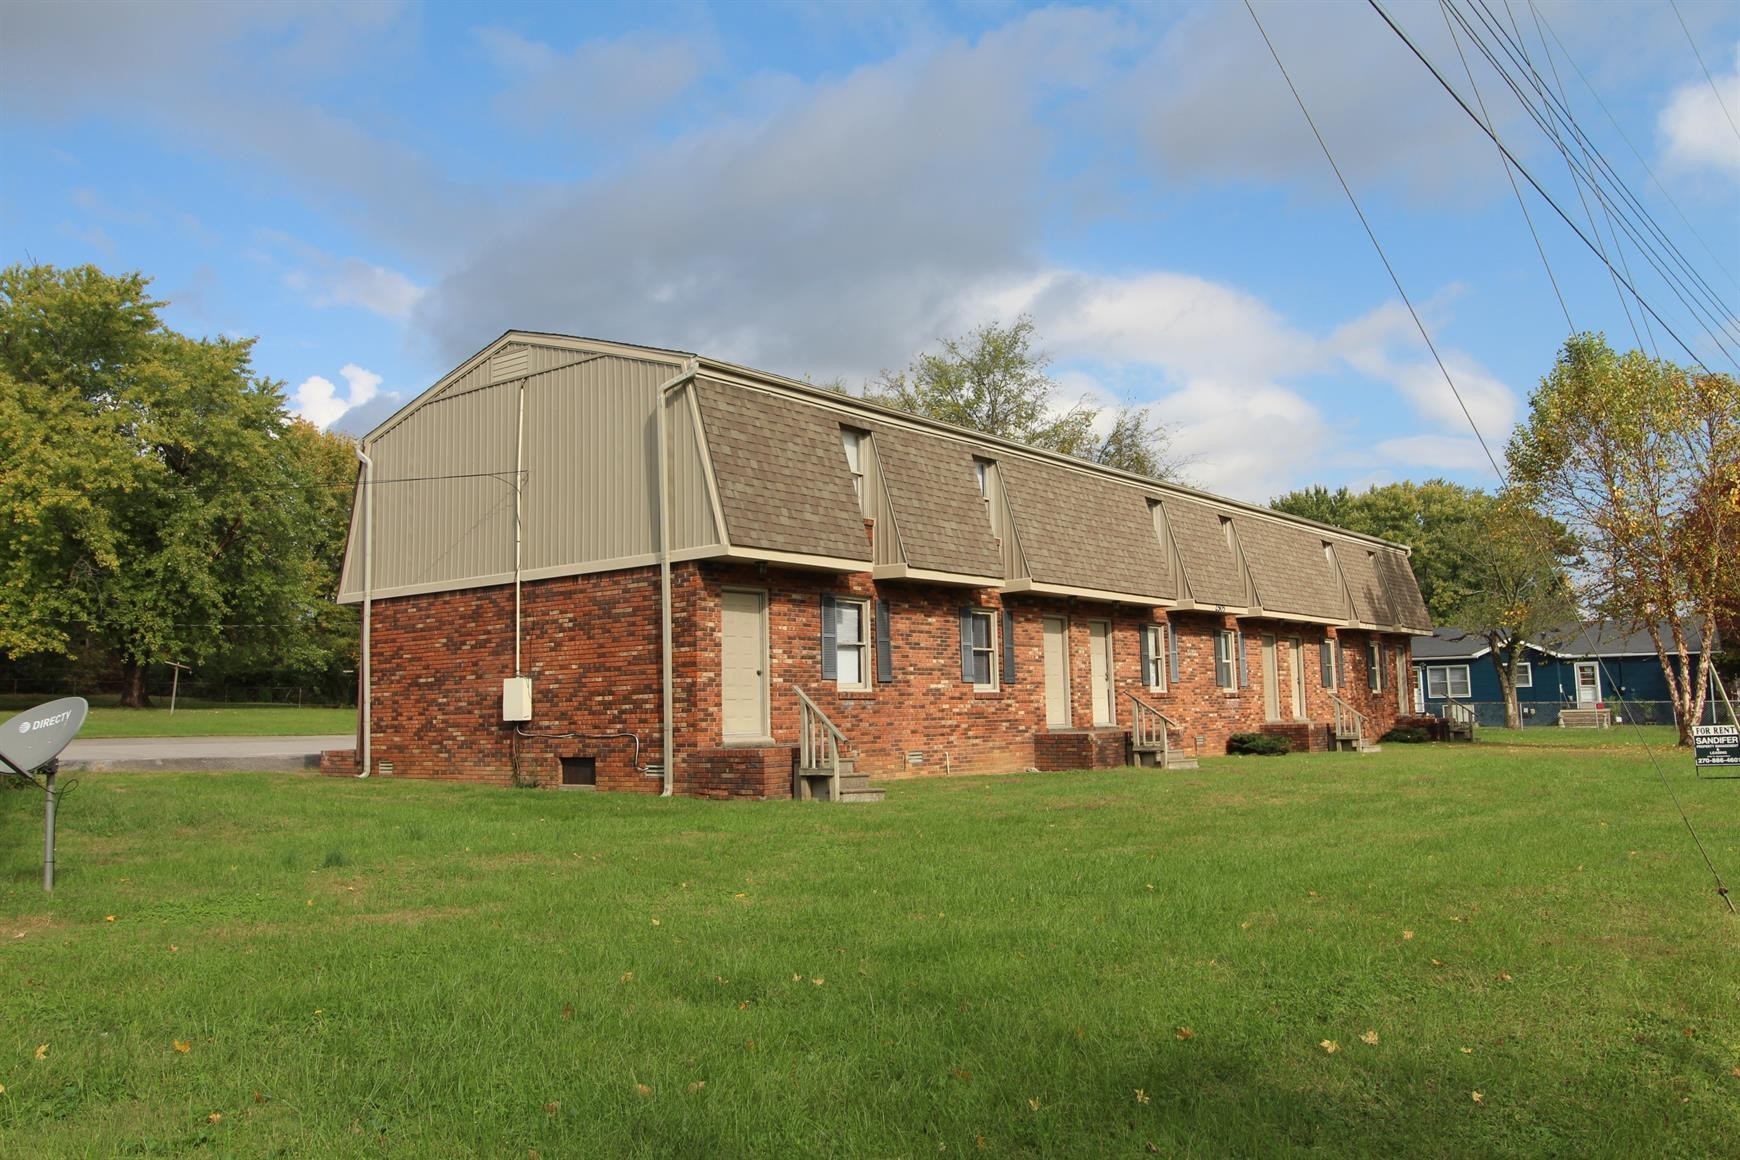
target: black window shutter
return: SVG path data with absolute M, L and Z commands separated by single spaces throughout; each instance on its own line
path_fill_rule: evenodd
M 893 673 L 889 606 L 886 600 L 877 600 L 875 617 L 877 680 L 880 684 L 893 682 Z
M 1153 659 L 1150 638 L 1150 627 L 1145 625 L 1140 627 L 1138 633 L 1139 639 L 1140 673 L 1139 683 L 1145 686 L 1151 684 L 1150 674 Z
M 1333 663 L 1332 642 L 1326 638 L 1320 641 L 1320 681 L 1323 688 L 1329 689 L 1335 686 Z
M 973 667 L 972 614 L 971 608 L 962 608 L 960 612 L 961 662 L 962 680 L 971 684 L 974 680 Z
M 1002 682 L 1006 684 L 1013 683 L 1016 678 L 1016 658 L 1014 624 L 1014 617 L 1012 612 L 1006 609 L 1002 612 L 1003 658 L 1003 671 L 1001 676 Z
M 1237 677 L 1239 687 L 1249 687 L 1249 678 L 1244 639 L 1242 630 L 1238 630 L 1235 634 Z
M 837 680 L 837 610 L 835 598 L 829 594 L 822 594 L 821 600 L 821 675 L 823 680 Z
M 1169 623 L 1165 628 L 1167 644 L 1169 671 L 1169 683 L 1176 683 L 1179 679 L 1179 651 L 1176 631 Z

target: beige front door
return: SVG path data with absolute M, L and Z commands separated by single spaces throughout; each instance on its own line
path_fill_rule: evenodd
M 1265 721 L 1280 721 L 1277 638 L 1272 635 L 1262 635 L 1261 640 L 1261 651 L 1263 671 L 1263 686 Z
M 1061 617 L 1045 617 L 1043 621 L 1044 639 L 1045 687 L 1047 724 L 1052 727 L 1068 727 L 1071 723 L 1068 676 L 1068 621 Z
M 769 736 L 768 709 L 766 594 L 754 591 L 726 590 L 722 593 L 722 631 L 721 672 L 722 732 L 725 740 L 761 739 Z
M 1116 722 L 1114 695 L 1111 626 L 1108 621 L 1090 621 L 1089 625 L 1090 637 L 1090 686 L 1093 702 L 1093 724 L 1098 725 L 1110 725 Z
M 1291 701 L 1291 712 L 1293 720 L 1305 720 L 1305 666 L 1303 646 L 1300 638 L 1289 638 Z

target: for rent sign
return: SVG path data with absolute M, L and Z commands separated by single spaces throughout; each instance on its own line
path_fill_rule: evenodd
M 1698 725 L 1693 727 L 1695 762 L 1698 767 L 1713 766 L 1740 767 L 1740 726 L 1729 725 Z

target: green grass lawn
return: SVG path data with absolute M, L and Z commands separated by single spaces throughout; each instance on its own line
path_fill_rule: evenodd
M 298 707 L 293 705 L 265 704 L 238 705 L 179 700 L 175 712 L 169 712 L 167 699 L 158 699 L 151 709 L 130 709 L 94 701 L 79 738 L 326 735 L 354 732 L 358 724 L 355 708 Z M 0 694 L 0 716 L 7 716 L 55 698 L 49 695 L 40 696 Z
M 1371 1155 L 1733 1156 L 1740 1139 L 1740 931 L 1638 750 L 1390 745 L 1381 753 L 1214 760 L 1197 772 L 1118 771 L 896 782 L 881 806 L 738 804 L 292 775 L 87 774 L 63 805 L 58 893 L 39 893 L 40 799 L 33 791 L 0 792 L 0 1151 L 11 1155 L 500 1156 Z M 1688 757 L 1666 754 L 1671 776 L 1714 858 L 1740 887 L 1740 782 L 1695 782 Z
M 1526 746 L 1584 750 L 1636 750 L 1646 746 L 1654 749 L 1660 759 L 1664 750 L 1671 754 L 1677 744 L 1678 734 L 1674 726 L 1616 724 L 1608 729 L 1571 729 L 1552 727 L 1537 727 L 1514 729 L 1481 726 L 1477 730 L 1477 743 L 1483 745 Z M 1663 758 L 1684 764 L 1691 759 L 1683 756 Z

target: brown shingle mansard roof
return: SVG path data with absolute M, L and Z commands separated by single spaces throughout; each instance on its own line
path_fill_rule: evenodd
M 973 449 L 966 444 L 928 439 L 918 432 L 882 424 L 864 424 L 871 433 L 882 468 L 881 473 L 908 566 L 913 568 L 997 577 L 1004 575 L 1001 557 L 974 474 Z
M 591 353 L 570 367 L 609 357 L 668 369 L 674 383 L 690 372 L 727 552 L 743 548 L 873 569 L 896 544 L 892 530 L 879 527 L 874 558 L 840 444 L 841 427 L 869 430 L 905 569 L 970 585 L 1003 581 L 1015 593 L 1026 587 L 1105 599 L 1206 606 L 1336 623 L 1349 621 L 1426 633 L 1431 626 L 1402 546 L 1189 488 L 1160 482 L 886 408 L 793 379 L 675 350 L 529 331 L 507 331 L 381 424 L 363 440 L 367 447 L 457 382 L 475 380 L 495 353 L 522 344 Z M 1008 504 L 1002 546 L 973 480 L 974 456 L 997 462 Z M 478 573 L 409 586 L 413 590 L 498 581 L 499 575 Z M 1156 535 L 1151 502 L 1164 511 L 1165 538 Z M 1240 553 L 1231 550 L 1222 521 L 1230 519 Z M 1024 575 L 1004 576 L 1006 558 Z
M 1146 495 L 1108 479 L 1027 458 L 1007 457 L 999 461 L 1017 533 L 1032 580 L 1042 583 L 1141 595 L 1170 600 L 1178 597 L 1177 579 L 1170 573 L 1165 552 L 1155 536 Z
M 838 423 L 834 416 L 798 401 L 701 378 L 697 381 L 698 396 L 730 541 L 741 546 L 869 562 L 871 553 L 849 476 L 844 470 Z M 820 471 L 816 465 L 840 463 L 840 471 Z

